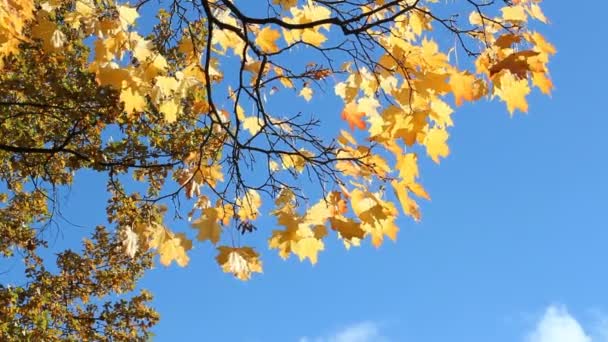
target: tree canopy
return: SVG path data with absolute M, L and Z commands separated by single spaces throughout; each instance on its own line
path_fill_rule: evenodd
M 555 49 L 534 27 L 548 22 L 536 0 L 469 0 L 456 3 L 431 0 L 276 0 L 252 3 L 236 0 L 185 0 L 124 2 L 111 0 L 0 0 L 0 253 L 5 260 L 21 258 L 26 280 L 21 285 L 0 284 L 0 339 L 143 339 L 159 317 L 149 305 L 149 292 L 134 292 L 137 279 L 152 265 L 157 254 L 161 264 L 187 266 L 192 245 L 217 249 L 216 260 L 222 270 L 244 281 L 263 271 L 259 248 L 275 249 L 281 258 L 296 257 L 316 263 L 329 235 L 341 240 L 347 248 L 369 241 L 378 248 L 386 238 L 395 240 L 399 229 L 395 222 L 400 213 L 420 221 L 419 200 L 431 198 L 420 182 L 418 158 L 428 158 L 438 163 L 450 153 L 448 142 L 454 109 L 466 103 L 495 98 L 505 103 L 508 113 L 529 111 L 527 99 L 533 86 L 548 95 L 553 87 L 546 67 Z M 47 244 L 44 233 L 51 225 L 59 225 L 61 190 L 72 185 L 78 174 L 87 170 L 103 175 L 107 183 L 107 222 L 99 222 L 92 237 L 83 241 L 82 252 L 60 251 L 54 267 L 39 253 Z M 258 216 L 268 214 L 277 218 L 273 227 L 257 225 Z M 338 100 L 342 110 L 319 110 Z M 121 300 L 106 297 L 111 292 L 126 294 Z M 253 236 L 261 235 L 268 242 L 262 246 Z

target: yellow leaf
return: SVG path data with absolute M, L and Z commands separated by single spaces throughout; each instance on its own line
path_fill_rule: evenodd
M 437 98 L 432 100 L 431 105 L 431 116 L 437 124 L 443 127 L 453 126 L 453 122 L 451 118 L 451 114 L 453 113 L 453 109 L 447 103 Z
M 538 20 L 545 24 L 548 22 L 541 8 L 538 4 L 534 3 L 531 3 L 529 9 L 527 7 L 527 11 L 533 18 Z
M 297 5 L 298 1 L 299 0 L 273 0 L 273 3 L 281 6 L 283 10 L 288 10 Z
M 138 12 L 137 14 L 137 9 L 124 5 L 118 5 L 117 8 L 122 29 L 127 30 L 129 26 L 130 26 L 134 25 L 135 21 L 139 16 Z
M 217 248 L 219 252 L 216 258 L 216 260 L 224 272 L 232 274 L 239 279 L 245 281 L 250 279 L 253 272 L 262 273 L 262 264 L 257 253 L 253 248 L 245 247 L 236 248 L 225 246 L 221 246 Z
M 449 154 L 449 148 L 446 142 L 449 136 L 447 132 L 443 129 L 433 127 L 427 132 L 424 143 L 426 147 L 427 153 L 436 163 L 439 163 L 439 157 L 447 157 Z
M 64 45 L 65 39 L 65 35 L 59 31 L 56 23 L 48 19 L 48 15 L 44 11 L 40 11 L 36 19 L 36 24 L 32 25 L 31 33 L 32 37 L 42 40 L 42 46 L 44 50 L 51 52 L 59 48 Z
M 330 223 L 332 229 L 338 232 L 341 238 L 346 240 L 351 241 L 355 239 L 363 239 L 365 235 L 365 231 L 361 228 L 361 224 L 351 219 L 339 216 L 329 218 Z
M 304 150 L 298 151 L 303 155 L 297 154 L 281 154 L 280 156 L 283 168 L 287 169 L 292 168 L 301 173 L 304 169 L 306 165 L 307 161 L 303 156 L 310 155 L 310 152 Z
M 409 183 L 414 182 L 419 175 L 419 171 L 417 163 L 417 155 L 414 153 L 409 153 L 397 156 L 397 162 L 395 166 L 399 172 L 399 176 L 405 181 Z
M 317 30 L 307 29 L 308 30 L 304 30 L 301 36 L 301 40 L 306 43 L 319 47 L 327 40 L 327 38 Z
M 178 89 L 179 85 L 179 81 L 175 77 L 163 76 L 156 76 L 155 79 L 155 85 L 154 90 L 156 94 L 157 92 L 156 98 L 166 97 L 172 95 Z
M 175 122 L 176 119 L 180 109 L 179 104 L 178 104 L 176 99 L 172 99 L 162 103 L 159 107 L 158 109 L 164 116 L 165 121 L 169 123 Z
M 402 206 L 403 212 L 408 215 L 412 217 L 414 220 L 419 221 L 421 217 L 419 207 L 415 200 L 410 197 L 408 193 L 407 187 L 407 183 L 403 182 L 392 181 L 391 183 L 393 187 L 394 191 Z
M 164 266 L 168 266 L 174 260 L 178 265 L 183 267 L 187 265 L 189 261 L 189 258 L 186 252 L 191 249 L 192 245 L 191 240 L 187 239 L 183 233 L 175 234 L 169 233 L 167 237 L 161 244 L 158 250 L 160 257 L 160 261 Z
M 253 136 L 255 135 L 262 129 L 263 121 L 257 117 L 253 116 L 249 117 L 247 117 L 243 119 L 242 120 L 242 127 L 244 128 Z
M 322 199 L 307 210 L 306 214 L 304 218 L 304 223 L 311 225 L 324 225 L 327 220 L 332 214 L 332 208 L 328 205 L 328 201 L 326 199 Z
M 201 217 L 192 223 L 192 228 L 198 229 L 198 233 L 197 238 L 200 241 L 204 241 L 208 240 L 215 245 L 219 242 L 221 236 L 222 228 L 219 223 L 220 221 L 220 214 L 216 208 L 205 208 Z
M 430 197 L 426 191 L 421 184 L 417 183 L 407 183 L 407 188 L 413 193 L 417 196 L 423 198 L 430 201 Z
M 327 233 L 324 225 L 318 225 L 313 229 L 309 228 L 307 224 L 303 223 L 302 218 L 294 212 L 289 212 L 277 213 L 279 220 L 279 224 L 286 226 L 286 230 L 274 230 L 271 237 L 268 242 L 271 249 L 278 249 L 281 257 L 285 259 L 292 253 L 298 256 L 301 262 L 307 257 L 312 264 L 317 263 L 318 252 L 324 250 L 324 244 L 322 239 Z
M 380 200 L 374 193 L 368 191 L 364 191 L 356 189 L 351 192 L 351 206 L 355 214 L 364 222 L 371 223 L 378 219 L 386 218 L 387 214 L 384 209 Z
M 502 49 L 510 48 L 513 44 L 518 43 L 521 41 L 521 35 L 510 33 L 503 35 L 496 39 L 494 43 L 494 45 L 499 47 Z
M 307 101 L 309 101 L 312 99 L 313 91 L 309 86 L 306 86 L 302 88 L 299 94 L 301 96 Z
M 281 35 L 279 31 L 273 29 L 266 25 L 257 35 L 256 40 L 256 44 L 259 45 L 262 50 L 267 53 L 274 53 L 280 50 L 277 45 L 276 41 Z
M 270 160 L 269 163 L 269 167 L 270 171 L 276 171 L 280 170 L 281 167 L 280 166 L 276 161 L 272 160 Z
M 556 53 L 556 48 L 550 43 L 546 40 L 544 36 L 537 32 L 533 32 L 533 33 L 527 36 L 530 41 L 532 41 L 537 49 L 544 53 L 551 55 Z
M 351 205 L 355 213 L 361 221 L 361 227 L 367 234 L 371 235 L 372 243 L 375 247 L 379 247 L 383 243 L 384 236 L 388 236 L 393 242 L 396 238 L 396 235 L 399 229 L 394 223 L 398 212 L 392 203 L 381 200 L 382 193 L 372 193 L 368 191 L 363 191 L 356 189 L 351 192 Z
M 96 72 L 97 81 L 101 85 L 109 85 L 116 89 L 122 89 L 123 83 L 128 83 L 131 78 L 128 71 L 120 68 L 116 65 L 109 63 L 102 66 L 98 66 L 94 64 L 91 65 L 91 69 Z
M 525 22 L 527 20 L 527 16 L 524 7 L 520 5 L 516 5 L 514 6 L 506 6 L 501 9 L 503 19 L 509 21 L 521 22 Z
M 302 261 L 307 257 L 313 265 L 317 263 L 318 257 L 318 253 L 324 249 L 324 244 L 322 240 L 311 237 L 306 237 L 299 240 L 293 244 L 292 249 L 294 253 L 299 257 L 300 261 Z
M 380 247 L 384 240 L 384 236 L 386 236 L 393 241 L 396 241 L 397 235 L 399 229 L 395 222 L 394 217 L 387 217 L 389 218 L 379 220 L 373 224 L 368 226 L 363 224 L 363 226 L 371 236 L 372 244 L 376 248 Z
M 133 231 L 132 226 L 127 226 L 124 231 L 124 238 L 122 242 L 124 248 L 126 253 L 129 257 L 133 258 L 138 250 L 139 246 L 139 237 L 137 233 Z
M 259 194 L 254 189 L 249 189 L 244 196 L 236 200 L 236 205 L 238 209 L 237 214 L 242 221 L 255 220 L 259 213 L 259 208 L 261 205 L 261 198 Z
M 495 87 L 495 94 L 505 102 L 506 102 L 509 113 L 512 114 L 517 109 L 523 112 L 527 112 L 528 108 L 526 97 L 530 92 L 529 84 L 527 79 L 518 79 L 509 72 L 505 72 L 501 76 Z
M 553 87 L 553 85 L 552 81 L 548 78 L 546 74 L 541 72 L 533 72 L 532 75 L 532 80 L 535 86 L 537 86 L 544 94 L 548 95 L 550 94 Z
M 465 71 L 465 72 L 454 73 L 450 78 L 449 84 L 454 95 L 456 105 L 459 106 L 465 101 L 474 101 L 485 95 L 487 90 L 484 82 L 469 73 Z
M 120 99 L 124 104 L 124 109 L 128 114 L 132 114 L 142 112 L 146 109 L 147 103 L 145 97 L 143 96 L 137 91 L 130 87 L 121 90 Z

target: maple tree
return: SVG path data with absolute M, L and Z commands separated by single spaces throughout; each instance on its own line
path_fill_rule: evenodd
M 151 265 L 155 254 L 162 265 L 188 265 L 188 252 L 195 242 L 217 250 L 216 260 L 222 270 L 244 280 L 263 270 L 258 246 L 248 244 L 248 234 L 266 234 L 268 247 L 287 259 L 291 254 L 315 264 L 331 233 L 348 248 L 368 239 L 378 248 L 386 238 L 395 240 L 399 229 L 395 222 L 400 212 L 418 221 L 421 217 L 418 200 L 431 198 L 419 181 L 418 158 L 429 157 L 437 164 L 450 153 L 448 141 L 454 108 L 469 102 L 499 98 L 511 113 L 528 111 L 527 97 L 533 86 L 548 95 L 553 87 L 546 67 L 555 49 L 533 26 L 547 22 L 538 0 L 468 0 L 456 5 L 435 0 L 274 0 L 254 5 L 234 0 L 214 0 L 129 3 L 111 0 L 0 0 L 0 179 L 0 252 L 6 260 L 22 254 L 27 284 L 0 288 L 0 338 L 141 339 L 159 317 L 148 305 L 151 296 L 145 291 L 119 301 L 103 300 L 110 292 L 132 292 L 138 279 Z M 69 250 L 59 253 L 55 275 L 38 252 L 47 245 L 42 233 L 59 212 L 58 191 L 73 184 L 76 173 L 87 170 L 105 175 L 108 190 L 107 221 L 113 232 L 100 225 L 78 254 Z M 325 101 L 333 93 L 343 102 L 343 110 L 322 113 L 308 102 Z M 258 226 L 258 217 L 267 213 L 275 217 L 276 227 Z M 156 11 L 156 18 L 139 18 L 146 8 Z M 343 122 L 332 128 L 320 127 L 323 122 Z

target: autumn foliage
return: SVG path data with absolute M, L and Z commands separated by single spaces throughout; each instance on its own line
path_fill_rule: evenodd
M 329 236 L 340 239 L 347 248 L 370 241 L 374 247 L 397 238 L 399 213 L 420 221 L 419 200 L 431 198 L 420 182 L 418 158 L 429 158 L 438 163 L 450 153 L 448 142 L 455 107 L 491 98 L 503 101 L 509 114 L 528 111 L 527 99 L 534 86 L 547 95 L 553 87 L 546 67 L 555 49 L 535 27 L 547 23 L 538 0 L 440 2 L 436 0 L 366 0 L 360 1 L 274 0 L 256 5 L 241 0 L 215 0 L 124 3 L 119 1 L 73 0 L 0 0 L 0 243 L 0 253 L 7 259 L 22 258 L 27 282 L 16 286 L 0 285 L 0 339 L 104 339 L 143 339 L 158 317 L 148 305 L 149 293 L 132 294 L 119 301 L 103 299 L 111 292 L 130 293 L 156 254 L 161 265 L 189 265 L 192 245 L 218 250 L 216 260 L 222 270 L 244 281 L 264 269 L 259 250 L 269 248 L 285 259 L 293 255 L 316 264 Z M 73 184 L 83 170 L 95 171 L 107 184 L 107 218 L 78 253 L 67 250 L 57 257 L 57 274 L 47 270 L 49 263 L 37 254 L 46 244 L 43 233 L 60 216 L 59 192 Z M 247 238 L 252 234 L 264 235 L 268 246 L 253 245 Z M 323 105 L 333 95 L 342 100 L 341 111 Z M 257 224 L 261 216 L 274 216 L 274 226 Z M 139 17 L 150 9 L 157 13 L 155 18 Z

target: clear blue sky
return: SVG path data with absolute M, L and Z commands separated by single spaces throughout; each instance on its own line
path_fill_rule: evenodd
M 315 267 L 292 258 L 284 262 L 274 252 L 262 249 L 265 273 L 244 284 L 220 272 L 213 259 L 215 251 L 207 244 L 195 246 L 189 268 L 160 267 L 148 273 L 141 285 L 155 293 L 154 305 L 161 314 L 161 323 L 154 329 L 156 341 L 233 341 L 354 342 L 358 341 L 483 342 L 519 341 L 560 342 L 608 341 L 608 270 L 608 219 L 608 156 L 606 94 L 606 37 L 605 16 L 608 11 L 608 1 L 585 2 L 585 7 L 565 1 L 545 1 L 543 9 L 553 23 L 541 31 L 559 49 L 550 66 L 556 87 L 551 98 L 532 93 L 529 114 L 510 117 L 501 103 L 464 106 L 455 112 L 455 126 L 451 131 L 451 155 L 438 166 L 424 161 L 422 168 L 423 181 L 433 200 L 423 204 L 423 221 L 417 224 L 401 217 L 398 243 L 387 242 L 378 251 L 369 245 L 347 251 L 337 242 L 330 240 Z M 66 214 L 74 222 L 85 225 L 104 216 L 78 216 L 77 211 L 95 212 L 87 199 L 104 189 L 104 184 L 91 184 L 85 187 L 73 186 Z M 274 229 L 269 219 L 262 230 Z

